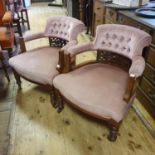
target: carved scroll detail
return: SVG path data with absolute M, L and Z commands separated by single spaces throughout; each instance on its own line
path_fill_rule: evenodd
M 51 47 L 61 48 L 67 44 L 68 42 L 68 41 L 60 38 L 54 37 L 49 37 L 49 43 Z

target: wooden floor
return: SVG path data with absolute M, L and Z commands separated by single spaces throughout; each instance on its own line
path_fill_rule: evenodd
M 34 155 L 95 155 L 110 155 L 114 154 L 118 155 L 122 154 L 123 155 L 154 155 L 155 149 L 154 145 L 155 141 L 132 109 L 129 112 L 122 125 L 120 129 L 119 136 L 115 143 L 110 142 L 107 140 L 108 130 L 103 122 L 98 121 L 88 117 L 78 112 L 66 104 L 65 108 L 63 112 L 59 114 L 53 109 L 51 105 L 49 96 L 47 92 L 32 84 L 23 80 L 22 87 L 23 85 L 23 91 L 18 92 L 16 100 L 16 106 L 15 117 L 12 129 L 10 151 L 10 155 L 25 155 L 29 154 Z
M 6 155 L 7 151 L 9 155 L 114 155 L 155 155 L 155 146 L 154 148 L 155 141 L 143 124 L 133 109 L 131 109 L 121 125 L 118 138 L 116 142 L 112 143 L 107 140 L 108 130 L 104 123 L 82 114 L 66 104 L 63 112 L 59 114 L 53 108 L 50 103 L 49 93 L 35 85 L 24 80 L 22 80 L 22 85 L 23 89 L 16 94 L 16 87 L 13 77 L 10 85 L 7 85 L 7 81 L 3 81 L 1 85 L 4 93 L 0 103 L 0 155 Z M 65 15 L 65 9 L 47 7 L 47 3 L 45 3 L 32 6 L 29 11 L 31 27 L 31 31 L 26 33 L 28 34 L 36 31 L 43 30 L 46 18 L 51 15 L 59 15 L 57 14 Z M 27 44 L 28 49 L 36 47 L 39 45 L 45 45 L 48 43 L 46 39 L 41 39 Z M 91 58 L 95 55 L 92 51 L 85 55 L 80 55 L 77 60 L 78 63 L 83 60 Z M 80 40 L 88 41 L 84 34 L 80 36 Z M 11 114 L 11 122 L 8 122 Z M 8 91 L 4 91 L 5 86 Z M 8 142 L 10 137 L 10 143 Z M 13 109 L 11 113 L 11 108 Z
M 9 128 L 10 120 L 12 112 L 13 104 L 14 106 L 15 101 L 14 101 L 16 93 L 15 84 L 14 80 L 12 80 L 11 80 L 9 84 L 8 82 L 4 76 L 4 74 L 2 70 L 0 70 L 0 155 L 7 155 L 9 144 L 10 139 Z M 12 79 L 12 76 L 10 76 L 11 78 Z

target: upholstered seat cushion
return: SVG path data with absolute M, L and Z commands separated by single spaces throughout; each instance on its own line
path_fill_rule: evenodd
M 67 99 L 72 102 L 72 104 L 81 110 L 87 112 L 85 113 L 90 113 L 96 116 L 96 117 L 103 118 L 113 119 L 118 122 L 123 119 L 123 117 L 126 111 L 130 105 L 126 103 L 123 99 L 123 96 L 125 92 L 128 78 L 128 73 L 119 68 L 107 64 L 103 64 L 97 63 L 99 64 L 93 64 L 85 66 L 69 73 L 59 75 L 54 78 L 53 83 L 54 87 L 58 89 L 63 95 Z
M 53 77 L 58 74 L 58 70 L 57 72 L 56 67 L 58 60 L 58 48 L 54 48 L 47 46 L 49 47 L 45 47 L 37 48 L 19 55 L 15 56 L 10 59 L 9 58 L 9 63 L 13 69 L 14 68 L 17 72 L 18 74 L 34 82 L 36 82 L 42 84 L 52 84 Z

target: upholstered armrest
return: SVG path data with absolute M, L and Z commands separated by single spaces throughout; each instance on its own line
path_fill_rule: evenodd
M 90 50 L 94 50 L 94 46 L 92 42 L 87 42 L 89 43 L 84 43 L 76 45 L 77 46 L 73 46 L 64 52 L 66 53 L 64 54 L 70 54 L 72 56 L 86 51 Z
M 44 32 L 40 32 L 31 34 L 27 35 L 23 36 L 25 37 L 20 37 L 19 40 L 20 45 L 21 53 L 26 52 L 26 49 L 25 42 L 31 41 L 37 39 L 43 38 L 47 36 L 44 35 Z
M 134 75 L 137 79 L 137 77 L 141 76 L 145 68 L 145 61 L 143 57 L 141 56 L 137 56 L 132 60 L 132 64 L 129 70 L 129 74 L 132 75 Z
M 77 43 L 77 41 L 76 40 L 72 40 L 68 42 L 65 46 L 61 48 L 61 51 L 67 51 L 68 49 L 69 48 L 76 45 Z
M 11 23 L 12 21 L 12 12 L 11 11 L 7 11 L 4 15 L 2 19 L 3 24 L 6 25 Z
M 131 97 L 133 96 L 134 92 L 136 78 L 134 74 L 130 74 L 129 76 L 127 85 L 125 93 L 123 97 L 124 100 L 128 103 L 129 102 Z
M 36 32 L 38 33 L 28 34 L 30 35 L 25 35 L 23 38 L 25 42 L 37 39 L 44 38 L 45 37 L 44 32 Z
M 128 102 L 129 102 L 131 97 L 134 95 L 135 91 L 134 87 L 135 89 L 135 86 L 136 78 L 142 75 L 143 72 L 145 67 L 145 62 L 143 57 L 141 56 L 137 56 L 132 60 L 132 64 L 129 70 L 129 75 L 128 82 L 126 90 L 124 97 L 124 100 Z

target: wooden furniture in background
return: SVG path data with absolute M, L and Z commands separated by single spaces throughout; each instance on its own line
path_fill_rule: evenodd
M 144 51 L 143 55 L 146 61 L 146 67 L 143 75 L 141 79 L 140 80 L 138 89 L 137 93 L 137 97 L 140 101 L 155 119 L 155 19 L 149 19 L 136 16 L 133 11 L 121 11 L 117 13 L 119 14 L 118 18 L 118 22 L 122 24 L 129 25 L 136 27 L 145 31 L 149 33 L 152 37 L 152 42 L 149 47 L 149 48 Z
M 22 36 L 22 28 L 20 24 L 22 24 L 24 27 L 25 22 L 27 25 L 28 30 L 30 30 L 30 26 L 28 14 L 27 8 L 25 6 L 25 1 L 23 0 L 6 0 L 6 3 L 8 10 L 12 11 L 13 15 L 13 23 L 15 28 L 16 26 L 17 30 L 16 32 L 19 33 L 20 36 Z
M 8 81 L 9 82 L 10 82 L 9 73 L 8 75 L 6 64 L 5 66 L 4 60 L 5 60 L 1 50 L 0 51 L 0 59 L 2 68 L 4 71 L 6 77 Z
M 150 34 L 152 37 L 152 42 L 149 48 L 143 52 L 143 55 L 146 61 L 146 67 L 142 77 L 139 81 L 138 89 L 137 92 L 137 96 L 138 100 L 142 103 L 149 113 L 155 118 L 155 19 L 139 17 L 135 15 L 134 10 L 134 8 L 130 8 L 124 7 L 117 5 L 101 2 L 100 0 L 94 0 L 93 16 L 92 29 L 92 35 L 95 35 L 95 29 L 97 25 L 103 24 L 108 23 L 106 24 L 117 23 L 132 26 L 143 30 Z
M 3 23 L 2 19 L 6 11 L 5 2 L 6 1 L 0 0 L 0 25 L 3 25 Z
M 3 51 L 4 50 L 8 50 L 8 53 L 11 58 L 12 52 L 12 48 L 13 50 L 15 36 L 14 34 L 14 30 L 12 26 L 12 14 L 11 12 L 6 10 L 5 4 L 3 0 L 0 0 L 0 45 Z
M 79 19 L 85 23 L 85 19 L 86 11 L 85 13 L 86 9 L 86 1 L 88 0 L 65 0 L 66 8 L 67 10 L 67 14 L 72 17 Z
M 105 8 L 104 3 L 99 0 L 93 0 L 93 15 L 92 26 L 92 30 L 91 31 L 93 32 L 91 32 L 94 37 L 95 35 L 96 27 L 99 25 L 103 24 L 104 22 L 105 24 L 105 16 L 104 18 L 105 12 Z

